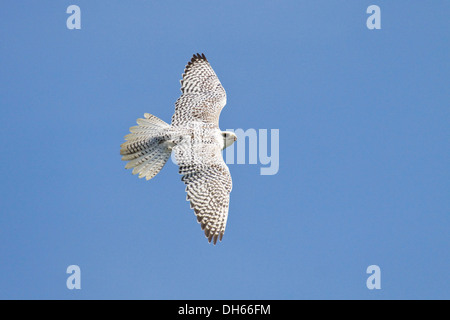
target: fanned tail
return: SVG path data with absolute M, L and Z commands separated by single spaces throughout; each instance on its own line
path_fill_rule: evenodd
M 171 155 L 173 145 L 169 139 L 168 130 L 171 126 L 153 115 L 147 113 L 144 115 L 145 119 L 137 119 L 138 126 L 131 127 L 130 130 L 131 133 L 125 136 L 126 141 L 121 146 L 120 154 L 122 155 L 122 160 L 127 161 L 126 169 L 133 168 L 132 174 L 139 174 L 139 179 L 144 177 L 148 180 L 154 177 L 163 167 Z

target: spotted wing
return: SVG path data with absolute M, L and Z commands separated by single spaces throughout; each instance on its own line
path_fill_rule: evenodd
M 172 126 L 182 126 L 192 122 L 200 122 L 213 124 L 218 127 L 220 113 L 226 102 L 226 93 L 219 80 L 204 54 L 195 54 L 186 66 L 181 82 L 181 88 L 182 94 L 175 104 L 175 112 L 172 118 Z
M 222 240 L 227 221 L 229 206 L 230 194 L 232 187 L 232 179 L 228 168 L 223 160 L 219 144 L 207 135 L 196 139 L 190 140 L 190 143 L 181 144 L 173 148 L 176 160 L 179 166 L 179 172 L 182 176 L 182 180 L 186 185 L 187 199 L 190 203 L 204 232 L 209 242 L 216 244 L 217 240 Z

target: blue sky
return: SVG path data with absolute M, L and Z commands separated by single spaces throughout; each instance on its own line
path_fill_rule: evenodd
M 77 1 L 5 1 L 0 9 L 0 140 L 3 148 L 0 195 L 0 299 L 450 299 L 449 189 L 449 50 L 448 1 L 252 1 Z M 260 176 L 261 164 L 229 164 L 233 180 L 229 218 L 223 241 L 215 246 L 208 244 L 189 206 L 176 166 L 169 162 L 152 181 L 141 180 L 126 170 L 118 152 L 124 136 L 146 111 L 169 122 L 179 93 L 179 80 L 187 62 L 195 52 L 205 52 L 227 92 L 228 101 L 220 120 L 221 129 L 280 129 L 280 170 L 275 176 Z M 66 267 L 75 264 L 81 267 L 81 291 L 66 288 Z M 81 30 L 66 29 L 67 7 L 73 3 L 81 7 Z M 366 267 L 377 264 L 381 270 L 381 290 L 366 289 Z M 366 8 L 374 3 L 381 8 L 381 30 L 368 30 Z

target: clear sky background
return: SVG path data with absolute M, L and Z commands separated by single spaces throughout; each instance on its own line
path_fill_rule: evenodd
M 449 77 L 449 1 L 324 1 L 9 1 L 0 5 L 0 140 L 3 152 L 0 173 L 0 299 L 44 299 L 450 299 L 450 271 Z M 223 241 L 215 246 L 208 244 L 189 206 L 176 166 L 170 161 L 152 181 L 139 179 L 124 168 L 119 152 L 123 137 L 138 118 L 148 111 L 169 123 L 179 91 L 179 81 L 187 62 L 195 52 L 205 53 L 227 91 L 228 102 L 220 118 L 221 129 L 280 129 L 280 170 L 275 176 L 260 176 L 261 164 L 229 164 L 233 180 L 229 218 Z M 81 290 L 66 289 L 66 268 L 73 264 L 81 267 Z M 381 7 L 381 31 L 366 28 L 367 7 L 373 3 Z M 81 7 L 81 30 L 66 29 L 67 7 L 73 3 Z M 366 289 L 366 268 L 374 264 L 381 268 L 381 290 Z

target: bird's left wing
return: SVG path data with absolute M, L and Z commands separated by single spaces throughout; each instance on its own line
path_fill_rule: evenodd
M 186 185 L 187 199 L 185 200 L 189 201 L 206 236 L 209 242 L 216 244 L 217 240 L 222 240 L 226 225 L 228 215 L 230 194 L 232 187 L 232 180 L 229 170 L 222 157 L 221 150 L 218 144 L 205 141 L 199 142 L 180 144 L 173 148 L 176 160 L 179 166 L 179 173 L 183 176 L 182 180 Z

